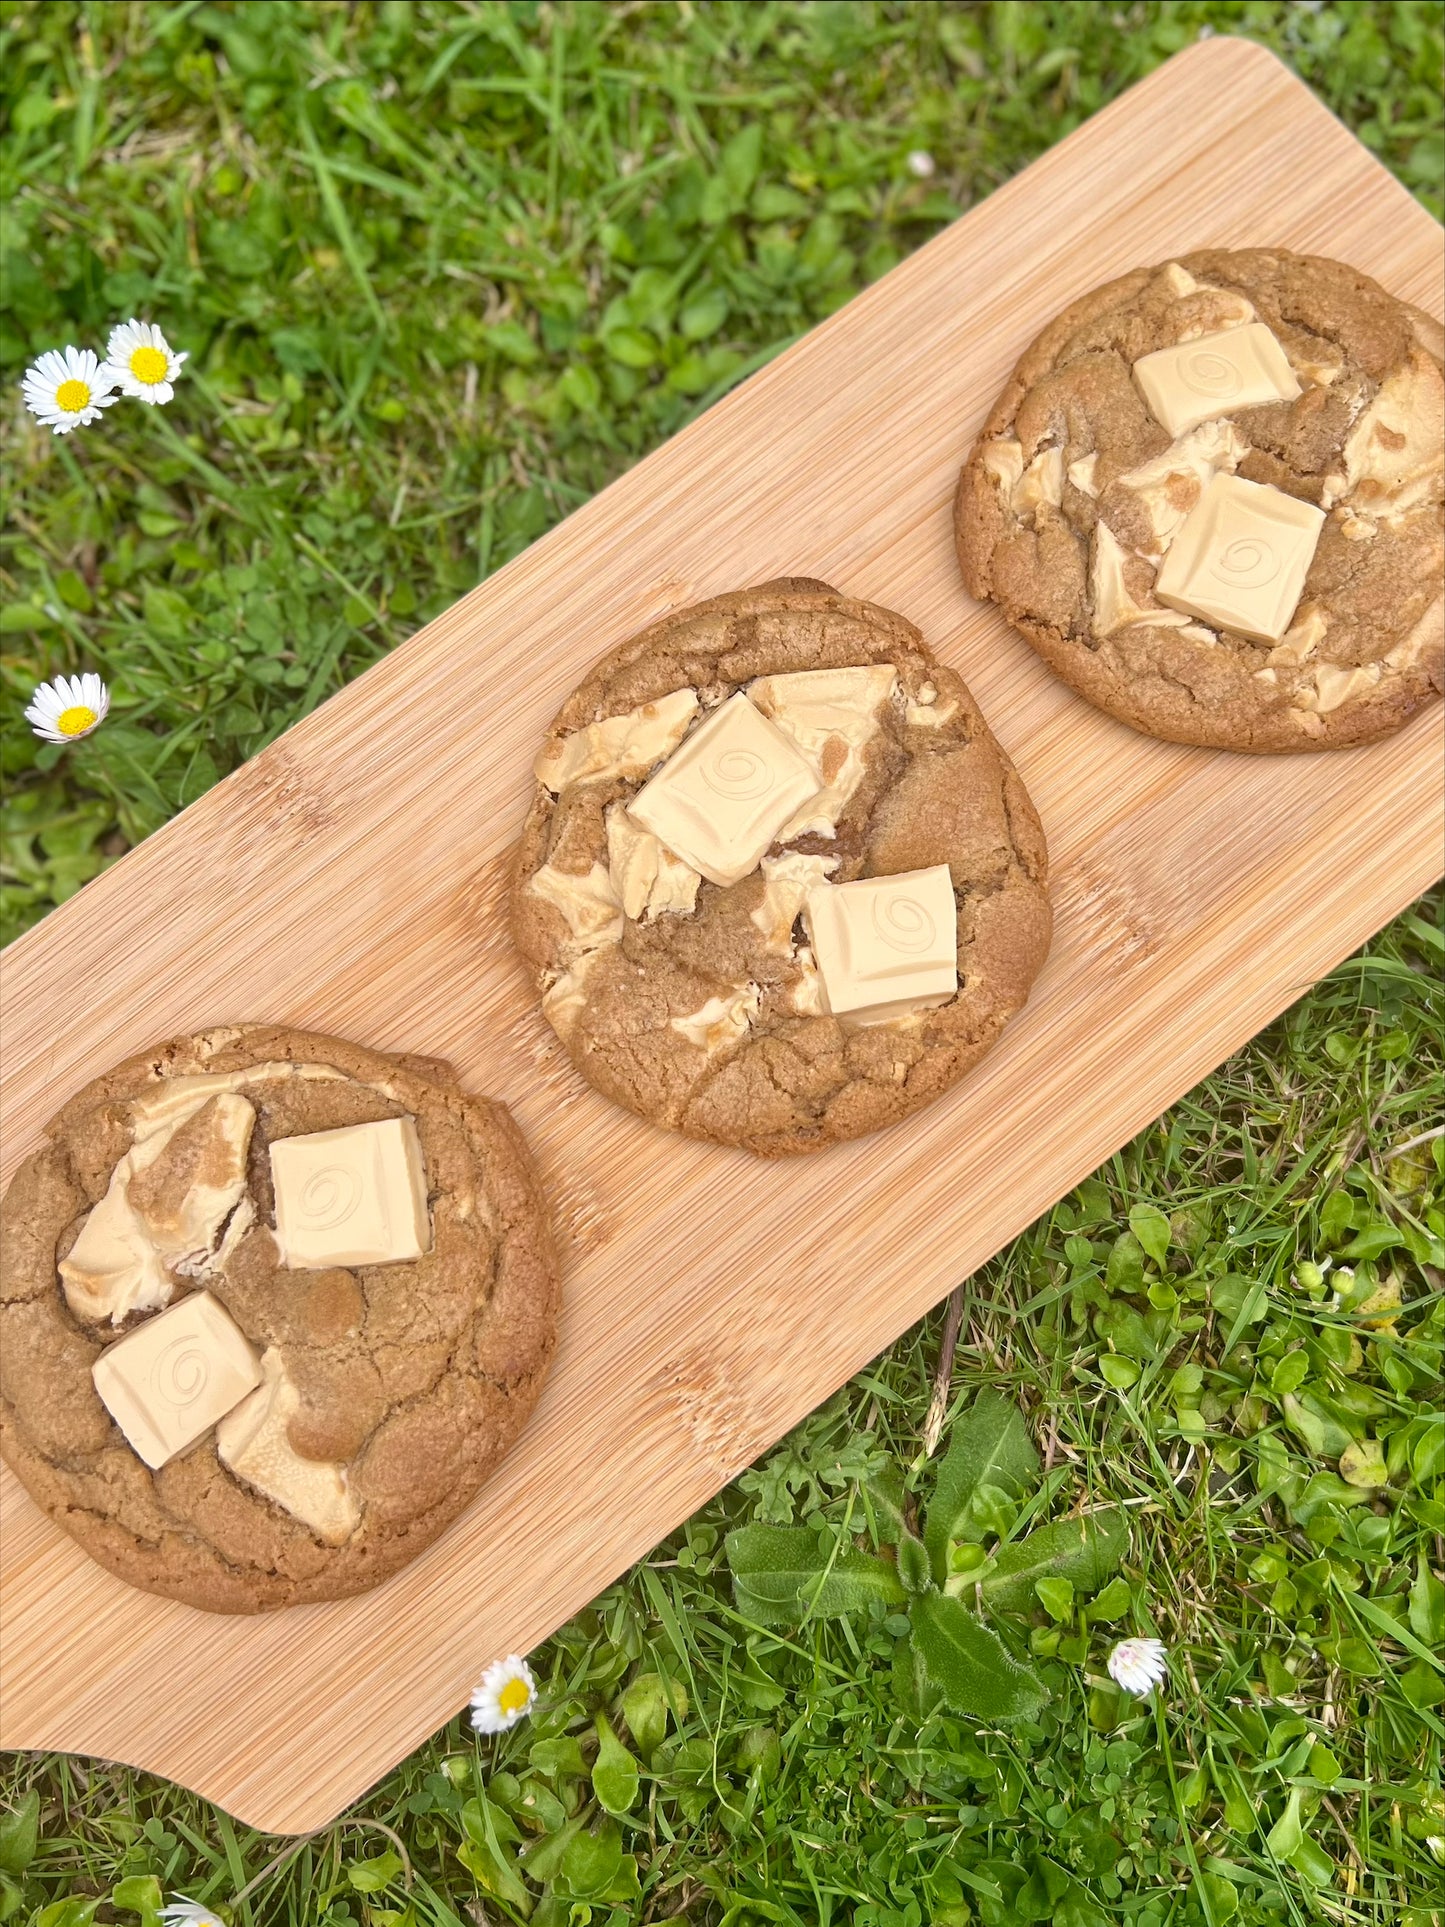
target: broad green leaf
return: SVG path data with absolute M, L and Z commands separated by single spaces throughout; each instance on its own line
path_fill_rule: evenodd
M 907 1595 L 893 1563 L 847 1546 L 834 1548 L 811 1529 L 758 1526 L 742 1527 L 727 1536 L 726 1552 L 741 1604 L 744 1597 L 772 1611 L 766 1623 L 795 1623 L 803 1617 L 831 1617 L 863 1608 L 875 1599 L 885 1604 L 901 1604 Z
M 1382 1487 L 1389 1482 L 1382 1445 L 1373 1438 L 1350 1444 L 1342 1453 L 1339 1462 L 1340 1475 L 1351 1485 L 1367 1489 Z
M 506 319 L 487 326 L 483 332 L 489 347 L 515 364 L 529 366 L 538 361 L 540 351 L 523 324 L 515 319 Z
M 1049 1576 L 1035 1581 L 1035 1590 L 1040 1601 L 1052 1619 L 1059 1623 L 1067 1621 L 1072 1615 L 1074 1604 L 1074 1586 L 1067 1577 Z
M 1050 1697 L 1039 1678 L 1011 1657 L 996 1634 L 954 1599 L 939 1593 L 915 1599 L 912 1609 L 912 1642 L 927 1679 L 954 1712 L 1001 1721 L 1030 1716 Z
M 459 1815 L 466 1838 L 457 1850 L 458 1857 L 485 1891 L 515 1908 L 525 1919 L 531 1911 L 532 1898 L 517 1870 L 510 1846 L 522 1837 L 510 1817 L 483 1794 L 479 1794 L 464 1804 Z
M 1116 1390 L 1128 1390 L 1136 1384 L 1141 1374 L 1141 1367 L 1136 1361 L 1109 1352 L 1101 1357 L 1099 1364 L 1101 1374 L 1107 1383 Z
M 1060 1902 L 1072 1884 L 1065 1870 L 1046 1857 L 1034 1856 L 1032 1872 L 1014 1899 L 1013 1912 L 1020 1922 L 1053 1922 Z
M 770 1725 L 758 1724 L 744 1729 L 738 1737 L 734 1751 L 734 1762 L 738 1769 L 746 1773 L 757 1772 L 762 1779 L 771 1780 L 776 1778 L 781 1761 L 781 1748 L 776 1729 Z
M 1400 1676 L 1401 1691 L 1408 1702 L 1419 1711 L 1439 1705 L 1445 1699 L 1445 1681 L 1437 1670 L 1417 1659 Z
M 597 1897 L 616 1910 L 641 1900 L 641 1889 L 636 1858 L 631 1854 L 623 1854 L 617 1873 Z M 637 1918 L 635 1912 L 624 1914 L 615 1911 L 609 1918 L 614 1924 Z
M 592 1770 L 592 1786 L 600 1805 L 610 1814 L 624 1815 L 636 1802 L 639 1785 L 639 1771 L 635 1758 L 621 1743 L 606 1716 L 599 1712 L 595 1721 L 600 1746 Z
M 457 1849 L 457 1856 L 483 1891 L 515 1907 L 525 1918 L 531 1911 L 532 1897 L 515 1868 L 505 1860 L 500 1852 L 470 1838 L 463 1841 Z
M 349 1864 L 346 1871 L 349 1885 L 359 1893 L 378 1893 L 392 1883 L 403 1870 L 403 1862 L 394 1850 L 388 1849 L 380 1855 Z
M 139 1913 L 143 1927 L 160 1927 L 164 1897 L 159 1879 L 152 1875 L 132 1875 L 123 1879 L 111 1889 L 110 1906 Z
M 1375 1258 L 1406 1243 L 1403 1233 L 1392 1224 L 1376 1223 L 1368 1226 L 1356 1235 L 1338 1254 L 1341 1262 L 1354 1263 Z
M 666 1735 L 669 1711 L 679 1724 L 686 1718 L 688 1698 L 680 1683 L 666 1679 L 659 1672 L 649 1672 L 640 1675 L 630 1683 L 622 1697 L 622 1713 L 636 1747 L 647 1760 Z
M 0 1871 L 18 1875 L 24 1873 L 34 1856 L 37 1844 L 40 1795 L 33 1787 L 18 1804 L 0 1817 Z
M 1162 1268 L 1166 1260 L 1171 1237 L 1170 1221 L 1163 1212 L 1153 1205 L 1142 1203 L 1132 1207 L 1129 1214 L 1129 1227 L 1139 1244 L 1157 1267 Z
M 1308 1353 L 1301 1347 L 1285 1354 L 1274 1366 L 1271 1373 L 1270 1390 L 1282 1398 L 1297 1392 L 1309 1374 L 1310 1364 Z
M 553 1879 L 561 1869 L 568 1847 L 575 1836 L 581 1832 L 586 1822 L 587 1813 L 579 1813 L 555 1833 L 551 1833 L 530 1843 L 519 1855 L 519 1862 L 530 1878 L 540 1883 Z
M 610 330 L 603 338 L 603 347 L 610 358 L 629 368 L 644 369 L 651 367 L 660 357 L 661 350 L 655 337 L 645 331 L 632 327 L 620 327 Z
M 574 1736 L 567 1735 L 561 1737 L 536 1741 L 530 1749 L 529 1762 L 535 1770 L 553 1779 L 588 1777 L 588 1768 L 578 1741 Z
M 584 362 L 576 361 L 568 365 L 559 378 L 558 387 L 560 392 L 575 408 L 584 413 L 595 413 L 601 405 L 603 397 L 601 384 L 594 370 Z M 391 605 L 396 608 L 395 597 Z
M 575 1899 L 599 1898 L 619 1873 L 622 1861 L 622 1842 L 615 1820 L 609 1817 L 602 1822 L 595 1832 L 579 1832 L 569 1841 L 557 1879 L 558 1889 Z
M 1438 1651 L 1445 1648 L 1445 1585 L 1430 1569 L 1423 1550 L 1418 1554 L 1417 1573 L 1409 1593 L 1409 1619 L 1412 1630 L 1425 1645 Z
M 468 1838 L 482 1845 L 498 1849 L 501 1842 L 514 1843 L 521 1839 L 521 1834 L 506 1812 L 483 1793 L 479 1792 L 462 1805 L 458 1816 L 464 1832 Z
M 1227 1326 L 1223 1350 L 1231 1349 L 1244 1327 L 1261 1321 L 1268 1313 L 1268 1292 L 1264 1282 L 1246 1278 L 1236 1273 L 1227 1273 L 1212 1281 L 1209 1287 L 1211 1304 Z
M 543 1832 L 554 1831 L 562 1826 L 568 1817 L 567 1808 L 542 1778 L 532 1777 L 520 1785 L 512 1810 L 519 1818 L 534 1821 Z M 489 1784 L 495 1789 L 495 1779 Z
M 734 1578 L 735 1603 L 739 1612 L 747 1622 L 754 1626 L 767 1628 L 797 1626 L 804 1611 L 796 1596 L 780 1601 L 766 1598 L 754 1593 L 741 1581 Z
M 752 122 L 741 129 L 725 145 L 719 158 L 719 170 L 739 204 L 745 200 L 758 174 L 761 158 L 763 129 L 760 123 Z
M 1351 1433 L 1335 1414 L 1325 1408 L 1324 1401 L 1316 1394 L 1307 1393 L 1300 1397 L 1285 1395 L 1282 1402 L 1285 1423 L 1316 1457 L 1339 1458 L 1354 1442 Z
M 1302 1789 L 1294 1788 L 1290 1792 L 1285 1810 L 1274 1824 L 1266 1838 L 1266 1847 L 1277 1859 L 1288 1860 L 1297 1850 L 1305 1835 L 1301 1815 Z
M 33 1919 L 32 1927 L 90 1927 L 101 1900 L 97 1897 L 82 1900 L 74 1899 L 64 1899 L 51 1903 L 40 1909 Z
M 1000 1487 L 1014 1498 L 1021 1498 L 1038 1479 L 1041 1463 L 1021 1413 L 1011 1400 L 996 1392 L 984 1391 L 954 1424 L 926 1518 L 924 1540 L 937 1584 L 946 1580 L 948 1540 L 959 1535 L 973 1494 L 984 1481 Z
M 1290 1857 L 1290 1864 L 1314 1885 L 1321 1888 L 1334 1888 L 1341 1870 L 1324 1850 L 1306 1835 Z
M 1201 1870 L 1194 1878 L 1193 1893 L 1200 1901 L 1199 1914 L 1203 1920 L 1212 1920 L 1216 1927 L 1222 1927 L 1237 1914 L 1239 1905 L 1238 1894 L 1231 1880 L 1222 1874 Z
M 894 1459 L 864 1483 L 863 1494 L 870 1515 L 875 1543 L 882 1545 L 896 1545 L 904 1530 L 907 1498 L 902 1468 Z
M 1091 1622 L 1108 1622 L 1119 1618 L 1128 1608 L 1131 1602 L 1132 1594 L 1128 1583 L 1121 1578 L 1114 1578 L 1088 1603 L 1087 1612 Z
M 1031 1604 L 1039 1581 L 1050 1578 L 1068 1579 L 1079 1592 L 1092 1592 L 1110 1578 L 1122 1559 L 1128 1544 L 1127 1520 L 1122 1509 L 1112 1508 L 1036 1530 L 1019 1543 L 1004 1547 L 979 1582 L 984 1600 L 995 1610 L 1025 1610 Z
M 714 289 L 690 302 L 683 308 L 679 317 L 679 329 L 684 338 L 690 341 L 706 339 L 722 327 L 729 314 L 729 298 L 724 290 Z
M 904 1532 L 898 1543 L 898 1574 L 907 1590 L 915 1594 L 930 1590 L 933 1583 L 928 1555 L 922 1541 L 909 1532 Z
M 1105 1283 L 1110 1294 L 1136 1295 L 1143 1287 L 1143 1252 L 1139 1242 L 1132 1233 L 1124 1233 L 1115 1241 L 1107 1261 Z

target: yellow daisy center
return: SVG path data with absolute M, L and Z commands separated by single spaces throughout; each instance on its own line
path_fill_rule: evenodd
M 91 403 L 91 389 L 86 382 L 78 378 L 69 378 L 57 386 L 55 397 L 56 404 L 63 412 L 81 414 Z
M 498 1702 L 501 1712 L 508 1716 L 526 1709 L 531 1697 L 530 1687 L 520 1678 L 512 1678 L 502 1689 L 499 1695 Z
M 148 385 L 155 385 L 165 380 L 168 367 L 167 357 L 162 351 L 152 346 L 144 345 L 136 348 L 130 356 L 129 369 L 136 379 Z
M 94 726 L 98 719 L 95 710 L 84 704 L 69 707 L 62 711 L 56 719 L 56 727 L 65 736 L 77 736 Z

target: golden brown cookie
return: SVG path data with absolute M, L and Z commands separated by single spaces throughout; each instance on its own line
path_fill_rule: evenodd
M 1074 301 L 1028 348 L 990 415 L 961 476 L 954 513 L 958 551 L 970 593 L 996 602 L 1057 673 L 1093 703 L 1136 728 L 1169 740 L 1242 750 L 1291 751 L 1362 744 L 1397 729 L 1442 689 L 1445 384 L 1440 324 L 1340 262 L 1273 249 L 1201 252 L 1129 274 Z
M 445 1063 L 380 1054 L 333 1038 L 282 1028 L 244 1025 L 168 1042 L 107 1072 L 64 1105 L 8 1189 L 0 1286 L 0 1449 L 37 1503 L 96 1559 L 129 1583 L 210 1610 L 247 1613 L 369 1589 L 417 1554 L 462 1511 L 526 1422 L 555 1349 L 559 1273 L 531 1160 L 505 1107 L 461 1092 Z
M 517 855 L 511 903 L 514 937 L 535 974 L 545 1013 L 587 1080 L 621 1105 L 685 1134 L 772 1155 L 816 1150 L 901 1120 L 948 1088 L 991 1047 L 1006 1021 L 1023 1006 L 1048 949 L 1051 927 L 1044 834 L 1024 787 L 963 684 L 902 617 L 808 579 L 789 577 L 674 612 L 607 654 L 559 711 L 536 761 L 537 787 Z

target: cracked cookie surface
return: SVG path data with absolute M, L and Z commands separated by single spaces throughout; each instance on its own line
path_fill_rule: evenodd
M 546 1015 L 586 1079 L 618 1104 L 682 1133 L 770 1155 L 813 1151 L 899 1121 L 946 1090 L 990 1048 L 1008 1019 L 1023 1006 L 1048 949 L 1051 927 L 1044 833 L 1023 785 L 958 675 L 939 663 L 907 620 L 810 579 L 787 578 L 678 610 L 608 653 L 562 707 L 537 759 L 538 786 L 517 853 L 511 899 L 513 936 L 534 973 Z M 740 691 L 811 760 L 820 789 L 783 826 L 754 869 L 728 885 L 709 881 L 643 827 L 628 809 L 653 772 Z M 958 991 L 940 1006 L 886 1021 L 860 1022 L 828 1015 L 801 912 L 815 885 L 898 875 L 948 865 L 956 910 Z M 789 683 L 800 672 L 830 672 L 825 680 Z
M 505 1107 L 462 1092 L 443 1062 L 387 1056 L 324 1035 L 248 1025 L 171 1041 L 118 1066 L 73 1097 L 47 1126 L 46 1143 L 20 1166 L 7 1193 L 0 1287 L 0 1449 L 38 1504 L 102 1564 L 132 1584 L 212 1611 L 247 1612 L 344 1596 L 373 1586 L 421 1551 L 460 1513 L 526 1422 L 554 1350 L 560 1296 L 556 1262 L 530 1157 Z M 286 1270 L 276 1244 L 269 1145 L 276 1140 L 401 1117 L 414 1118 L 425 1164 L 431 1247 L 415 1261 Z M 204 1289 L 264 1359 L 264 1423 L 242 1422 L 245 1404 L 154 1472 L 134 1451 L 98 1396 L 91 1369 L 105 1348 Z M 99 1273 L 71 1260 L 118 1167 L 167 1108 L 187 1119 L 129 1180 L 127 1197 L 150 1231 L 141 1295 L 101 1304 Z M 229 1139 L 216 1123 L 227 1104 L 255 1112 Z M 276 1503 L 251 1480 L 275 1486 L 278 1463 L 290 1504 Z
M 965 582 L 973 596 L 994 601 L 1058 674 L 1088 700 L 1135 728 L 1169 740 L 1240 750 L 1293 751 L 1367 743 L 1400 727 L 1442 689 L 1442 466 L 1442 328 L 1430 317 L 1393 297 L 1363 274 L 1331 259 L 1260 249 L 1198 252 L 1123 277 L 1073 302 L 1026 351 L 988 419 L 959 481 L 954 526 Z M 1261 641 L 1160 602 L 1155 579 L 1186 518 L 1216 475 L 1272 488 L 1324 512 L 1317 542 L 1288 632 Z M 1273 396 L 1169 430 L 1155 415 L 1146 355 L 1260 326 L 1267 359 L 1283 354 Z

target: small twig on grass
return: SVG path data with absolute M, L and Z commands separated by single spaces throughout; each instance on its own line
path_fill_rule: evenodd
M 236 1907 L 307 1845 L 322 1834 L 332 1831 L 336 1823 L 317 1829 L 293 1840 L 267 1863 L 249 1882 L 232 1897 L 231 1906 Z
M 1350 1857 L 1362 1875 L 1367 1874 L 1368 1868 L 1340 1813 L 1331 1799 L 1326 1795 L 1321 1795 L 1321 1803 L 1330 1814 L 1343 1838 Z
M 947 1410 L 953 1365 L 963 1311 L 963 1286 L 959 1284 L 949 1296 L 939 1357 L 935 1373 L 932 1394 L 923 1431 L 923 1453 L 925 1458 L 932 1456 L 940 1439 Z
M 1397 1159 L 1416 1149 L 1445 1135 L 1445 1125 L 1440 1125 L 1410 1138 L 1384 1153 L 1384 1157 L 1387 1162 Z

